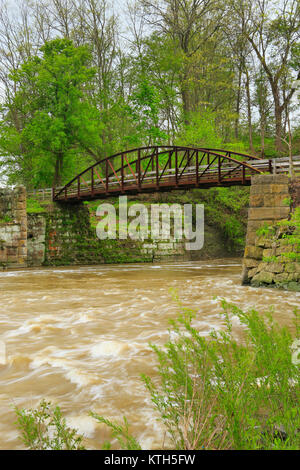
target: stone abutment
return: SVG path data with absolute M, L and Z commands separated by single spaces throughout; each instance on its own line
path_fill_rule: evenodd
M 300 218 L 299 214 L 300 200 L 300 178 L 291 179 L 287 176 L 281 175 L 260 175 L 252 178 L 250 193 L 246 242 L 243 263 L 242 283 L 254 286 L 276 287 L 300 291 L 300 236 L 299 232 Z

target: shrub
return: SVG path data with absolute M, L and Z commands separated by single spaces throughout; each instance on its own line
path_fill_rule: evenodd
M 141 447 L 137 440 L 132 436 L 130 435 L 128 427 L 128 422 L 126 418 L 127 417 L 123 417 L 124 425 L 118 424 L 111 421 L 101 416 L 94 412 L 91 412 L 90 415 L 95 418 L 98 422 L 106 424 L 112 431 L 112 436 L 116 438 L 120 445 L 121 449 L 128 450 L 141 450 Z M 110 448 L 110 443 L 105 443 L 104 448 Z
M 172 340 L 167 343 L 165 349 L 152 346 L 158 358 L 160 383 L 144 376 L 145 383 L 168 431 L 176 449 L 242 449 L 299 448 L 300 440 L 299 385 L 300 374 L 299 367 L 292 363 L 291 347 L 293 340 L 287 328 L 281 327 L 273 320 L 270 312 L 265 318 L 253 310 L 246 313 L 223 300 L 222 302 L 225 330 L 220 332 L 212 332 L 209 338 L 203 337 L 192 325 L 190 312 L 183 314 L 177 321 L 173 322 L 173 330 L 177 336 L 176 341 Z M 245 328 L 244 338 L 242 344 L 234 339 L 230 314 L 237 316 Z M 286 440 L 281 440 L 276 435 L 276 431 L 285 428 Z M 298 321 L 298 315 L 296 311 L 294 316 Z M 300 331 L 297 323 L 297 336 Z
M 60 408 L 52 406 L 50 402 L 42 401 L 37 409 L 19 409 L 15 406 L 15 410 L 17 417 L 17 423 L 18 428 L 21 432 L 21 439 L 25 446 L 32 450 L 80 450 L 84 449 L 82 442 L 84 436 L 78 435 L 77 430 L 66 427 L 66 420 L 62 416 Z

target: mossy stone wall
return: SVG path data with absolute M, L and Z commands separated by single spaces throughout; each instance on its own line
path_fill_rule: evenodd
M 46 220 L 45 239 L 45 254 L 44 265 L 63 265 L 86 264 L 88 265 L 106 263 L 131 262 L 138 262 L 150 260 L 150 256 L 141 253 L 141 248 L 138 242 L 134 242 L 128 243 L 127 240 L 99 240 L 96 235 L 96 231 L 91 228 L 90 221 L 90 214 L 86 205 L 82 204 L 71 205 L 65 204 L 51 204 L 48 209 L 45 215 Z
M 185 254 L 182 243 L 162 242 L 152 244 L 140 241 L 129 240 L 99 240 L 96 235 L 96 230 L 90 225 L 90 213 L 86 204 L 73 205 L 53 203 L 48 205 L 43 213 L 33 214 L 28 214 L 28 266 L 89 265 L 107 263 L 152 262 L 153 260 L 174 259 L 185 259 Z

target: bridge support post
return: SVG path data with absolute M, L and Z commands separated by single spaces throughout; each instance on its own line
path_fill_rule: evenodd
M 122 152 L 121 159 L 121 190 L 123 194 L 124 191 L 124 155 Z
M 138 184 L 138 188 L 140 191 L 141 187 L 141 152 L 139 148 L 138 152 L 137 167 Z
M 175 152 L 175 182 L 177 188 L 178 185 L 178 152 L 176 147 Z
M 91 170 L 91 194 L 94 195 L 94 167 L 92 167 Z

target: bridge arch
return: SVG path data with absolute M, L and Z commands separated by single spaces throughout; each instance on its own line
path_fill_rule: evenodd
M 146 146 L 132 149 L 114 154 L 95 163 L 77 175 L 62 188 L 53 188 L 52 196 L 54 201 L 76 202 L 80 200 L 87 200 L 129 194 L 148 192 L 218 186 L 245 185 L 250 184 L 251 176 L 269 170 L 268 165 L 258 157 L 228 150 L 180 146 Z

